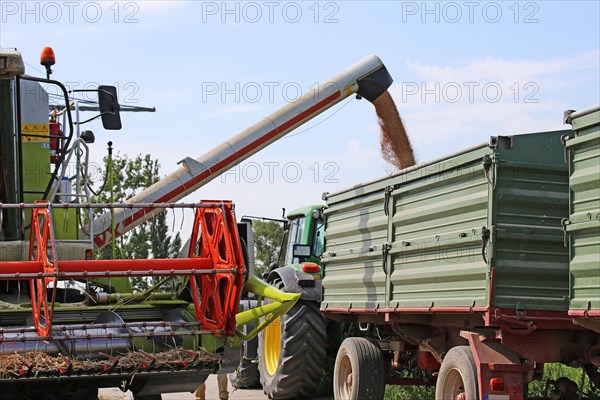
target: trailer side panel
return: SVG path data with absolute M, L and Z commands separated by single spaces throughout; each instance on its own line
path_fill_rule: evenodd
M 324 296 L 322 308 L 326 310 L 396 310 L 406 312 L 458 312 L 487 311 L 489 307 L 514 310 L 550 310 L 566 312 L 568 307 L 568 252 L 563 243 L 562 219 L 568 214 L 568 175 L 563 156 L 561 137 L 571 131 L 558 131 L 527 134 L 510 137 L 492 137 L 490 144 L 473 148 L 449 158 L 400 171 L 394 175 L 327 196 L 326 247 L 324 258 Z
M 600 111 L 596 111 L 573 119 L 571 124 L 577 136 L 565 142 L 569 157 L 570 179 L 570 216 L 566 228 L 570 241 L 570 271 L 571 287 L 570 314 L 575 317 L 591 317 L 596 320 L 595 327 L 600 328 L 600 269 Z

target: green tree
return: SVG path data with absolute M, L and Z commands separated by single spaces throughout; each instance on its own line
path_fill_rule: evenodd
M 255 248 L 255 274 L 259 275 L 268 270 L 270 264 L 277 261 L 284 232 L 280 223 L 269 221 L 253 221 L 253 228 Z
M 116 240 L 115 247 L 116 258 L 131 259 L 164 258 L 173 258 L 177 257 L 181 247 L 181 239 L 178 232 L 172 237 L 169 233 L 169 229 L 166 219 L 166 210 L 158 214 L 153 218 L 143 223 Z M 112 202 L 122 202 L 139 193 L 159 180 L 159 171 L 160 165 L 157 160 L 153 160 L 149 154 L 139 155 L 133 159 L 129 158 L 126 154 L 122 155 L 113 155 L 112 165 L 113 181 L 112 193 Z M 91 200 L 99 203 L 111 202 L 111 193 L 110 182 L 108 182 L 103 191 Z M 143 290 L 158 279 L 132 278 L 132 284 Z M 110 244 L 97 252 L 96 257 L 100 259 L 112 259 L 112 245 Z M 108 157 L 104 158 L 105 168 L 108 168 Z M 95 210 L 97 216 L 106 210 Z

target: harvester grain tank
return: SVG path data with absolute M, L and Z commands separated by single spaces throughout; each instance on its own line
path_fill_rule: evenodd
M 87 168 L 92 134 L 80 131 L 79 105 L 60 82 L 47 78 L 25 76 L 22 58 L 18 51 L 1 51 L 0 56 L 0 132 L 1 156 L 0 213 L 0 280 L 4 281 L 0 290 L 0 337 L 1 361 L 0 384 L 15 399 L 51 393 L 57 398 L 95 398 L 99 387 L 117 386 L 132 390 L 136 399 L 153 399 L 165 392 L 193 391 L 210 373 L 232 372 L 239 363 L 239 339 L 249 339 L 292 306 L 299 296 L 280 291 L 249 275 L 231 201 L 218 201 L 184 204 L 175 203 L 225 171 L 355 92 L 369 100 L 388 88 L 392 80 L 378 57 L 367 57 L 293 103 L 289 104 L 198 159 L 184 158 L 181 168 L 125 203 L 91 204 Z M 195 217 L 187 253 L 180 259 L 94 260 L 91 253 L 162 210 L 177 207 L 195 209 Z M 106 129 L 121 129 L 116 88 L 102 85 L 98 90 L 100 116 Z M 241 295 L 244 290 L 272 300 L 251 310 L 238 311 Z M 130 277 L 159 277 L 158 282 L 142 293 L 131 292 Z M 43 85 L 55 85 L 63 106 L 50 109 L 48 91 Z M 265 316 L 253 329 L 244 331 L 241 326 Z M 109 210 L 95 220 L 92 210 L 97 208 Z M 84 212 L 91 222 L 87 227 L 79 221 Z

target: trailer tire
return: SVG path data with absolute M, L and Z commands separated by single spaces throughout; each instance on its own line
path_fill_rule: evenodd
M 477 370 L 472 352 L 470 346 L 456 346 L 448 351 L 444 358 L 437 378 L 435 400 L 455 400 L 463 392 L 466 399 L 479 400 Z
M 314 398 L 320 382 L 326 362 L 326 352 L 325 345 L 327 337 L 326 327 L 326 321 L 316 302 L 299 300 L 288 312 L 280 317 L 259 334 L 258 347 L 258 354 L 260 378 L 265 394 L 272 399 L 285 399 Z M 279 278 L 272 283 L 276 288 L 283 289 L 283 283 Z
M 341 400 L 380 400 L 384 398 L 385 390 L 385 379 L 386 371 L 382 352 L 377 343 L 365 338 L 350 337 L 345 339 L 339 349 L 336 357 L 334 370 L 333 381 L 334 398 Z

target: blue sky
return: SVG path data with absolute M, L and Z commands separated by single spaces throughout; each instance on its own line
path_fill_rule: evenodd
M 23 54 L 28 74 L 42 76 L 38 58 L 43 46 L 53 46 L 57 60 L 52 77 L 80 88 L 91 83 L 116 84 L 123 104 L 156 107 L 157 113 L 122 114 L 123 130 L 118 132 L 103 131 L 99 123 L 89 124 L 96 135 L 93 159 L 98 162 L 105 153 L 106 142 L 110 139 L 121 154 L 149 153 L 160 160 L 164 176 L 177 168 L 176 162 L 188 155 L 195 158 L 290 101 L 297 94 L 305 92 L 318 81 L 323 81 L 367 54 L 376 54 L 381 58 L 396 81 L 390 89 L 413 142 L 420 163 L 485 141 L 491 136 L 567 128 L 562 123 L 562 112 L 567 109 L 583 109 L 600 103 L 600 10 L 598 1 L 449 2 L 393 1 L 301 1 L 217 2 L 111 1 L 89 2 L 1 1 L 0 48 L 18 48 Z M 379 155 L 379 132 L 373 106 L 366 101 L 349 99 L 304 126 L 205 187 L 186 200 L 224 198 L 236 201 L 238 214 L 279 216 L 282 206 L 291 209 L 307 204 L 319 203 L 322 191 L 332 192 L 391 172 Z

